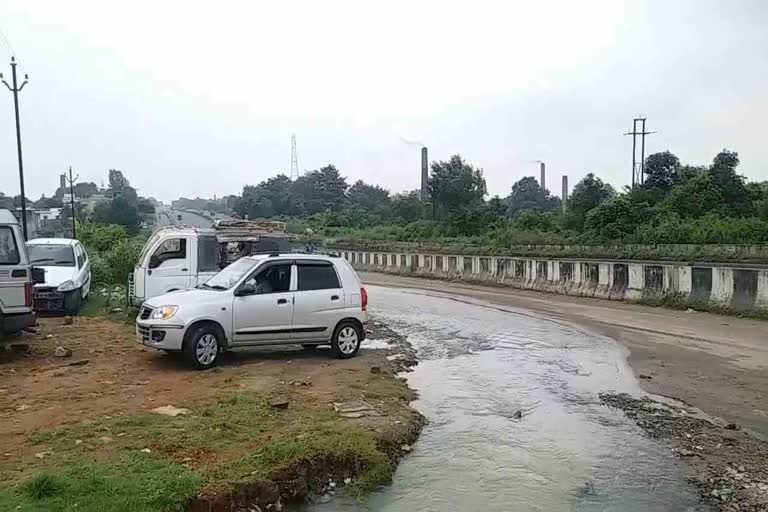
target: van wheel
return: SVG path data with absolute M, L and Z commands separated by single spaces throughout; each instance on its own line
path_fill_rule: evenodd
M 64 295 L 64 310 L 67 315 L 74 316 L 78 314 L 80 310 L 82 300 L 81 293 L 81 289 L 77 289 Z
M 359 349 L 363 334 L 360 327 L 354 322 L 350 321 L 344 321 L 337 326 L 331 340 L 331 346 L 334 356 L 341 359 L 347 359 L 355 356 Z
M 192 331 L 187 333 L 183 345 L 183 352 L 189 364 L 194 368 L 200 370 L 208 369 L 212 367 L 216 364 L 223 341 L 223 334 L 220 329 L 213 325 L 208 325 L 204 324 L 192 329 Z

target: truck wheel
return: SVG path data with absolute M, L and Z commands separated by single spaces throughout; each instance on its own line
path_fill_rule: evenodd
M 355 322 L 349 321 L 343 321 L 335 329 L 331 342 L 332 351 L 335 357 L 342 359 L 347 359 L 356 355 L 359 349 L 363 334 L 360 328 Z
M 195 369 L 201 370 L 208 369 L 214 366 L 217 362 L 219 353 L 223 344 L 223 334 L 220 329 L 213 325 L 209 325 L 203 324 L 192 329 L 185 337 L 183 345 L 183 352 L 189 364 Z
M 64 297 L 64 310 L 67 315 L 74 316 L 78 314 L 80 310 L 82 300 L 80 288 L 73 291 L 66 293 Z

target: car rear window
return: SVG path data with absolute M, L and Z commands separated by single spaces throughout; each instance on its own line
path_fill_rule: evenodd
M 336 289 L 341 287 L 338 277 L 335 270 L 331 264 L 298 264 L 298 291 L 303 291 L 327 289 Z
M 0 226 L 0 265 L 15 265 L 20 263 L 20 256 L 13 230 L 8 226 Z

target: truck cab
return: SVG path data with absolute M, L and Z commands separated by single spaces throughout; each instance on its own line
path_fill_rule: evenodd
M 33 308 L 33 290 L 34 282 L 33 275 L 38 273 L 33 271 L 27 252 L 19 223 L 13 214 L 8 209 L 0 209 L 0 342 L 5 334 L 13 334 L 21 331 L 36 324 L 36 318 Z M 42 276 L 36 276 L 37 280 L 41 280 Z
M 173 226 L 160 228 L 153 233 L 142 250 L 137 265 L 128 280 L 128 299 L 131 304 L 139 306 L 147 299 L 173 291 L 192 288 L 208 280 L 233 261 L 245 256 L 253 254 L 290 251 L 290 245 L 283 222 L 219 221 L 211 228 L 200 228 L 189 226 Z

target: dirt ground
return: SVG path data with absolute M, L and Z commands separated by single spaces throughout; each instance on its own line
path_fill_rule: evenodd
M 272 403 L 289 402 L 292 411 L 307 411 L 308 417 L 316 411 L 333 411 L 333 403 L 363 400 L 384 415 L 347 420 L 364 429 L 390 435 L 399 430 L 405 436 L 414 436 L 413 428 L 420 429 L 418 415 L 407 406 L 415 395 L 394 375 L 416 361 L 408 346 L 395 346 L 390 350 L 361 349 L 357 357 L 347 360 L 334 359 L 327 349 L 304 350 L 300 348 L 261 349 L 224 354 L 218 367 L 208 371 L 190 370 L 181 358 L 146 348 L 136 343 L 132 325 L 103 318 L 76 317 L 71 324 L 64 318 L 41 319 L 38 333 L 26 335 L 17 340 L 29 344 L 28 352 L 0 350 L 0 481 L 22 480 L 35 473 L 35 468 L 45 464 L 39 454 L 47 448 L 32 440 L 36 434 L 81 427 L 84 420 L 102 421 L 134 416 L 165 405 L 193 407 L 197 404 L 209 404 L 232 393 L 249 392 Z M 384 326 L 371 322 L 369 336 L 394 339 Z M 71 357 L 57 357 L 54 352 L 59 345 L 72 351 Z M 393 352 L 402 354 L 396 359 L 387 359 Z M 114 449 L 122 440 L 110 440 Z
M 639 378 L 641 386 L 650 393 L 678 399 L 722 420 L 768 436 L 768 322 L 707 313 L 679 311 L 598 299 L 573 297 L 507 288 L 491 287 L 365 272 L 361 276 L 365 283 L 427 290 L 431 293 L 457 295 L 524 309 L 588 326 L 621 342 L 629 351 L 628 361 Z

